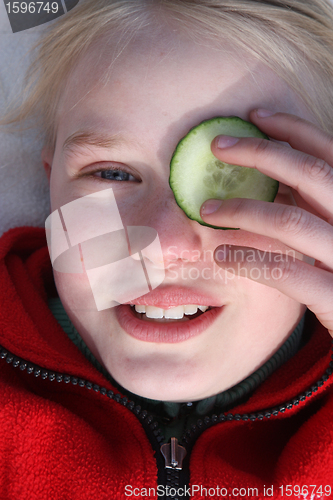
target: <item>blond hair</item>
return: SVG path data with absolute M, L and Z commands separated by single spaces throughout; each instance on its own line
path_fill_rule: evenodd
M 326 131 L 333 133 L 333 7 L 329 0 L 82 0 L 76 8 L 47 28 L 38 43 L 33 49 L 37 54 L 26 75 L 23 102 L 9 111 L 1 123 L 16 127 L 28 122 L 28 127 L 37 125 L 43 132 L 46 145 L 53 151 L 55 144 L 57 123 L 57 109 L 61 95 L 71 73 L 80 59 L 100 37 L 105 36 L 111 41 L 117 38 L 113 60 L 119 55 L 129 41 L 144 31 L 155 30 L 167 19 L 177 25 L 182 32 L 196 41 L 207 38 L 216 43 L 226 40 L 260 60 L 280 76 L 300 97 Z M 112 66 L 108 65 L 105 70 L 106 81 Z

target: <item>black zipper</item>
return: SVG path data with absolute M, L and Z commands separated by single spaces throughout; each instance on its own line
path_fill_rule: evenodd
M 0 358 L 12 366 L 42 379 L 66 384 L 70 383 L 96 392 L 111 399 L 127 408 L 137 417 L 144 428 L 146 433 L 155 452 L 158 472 L 158 483 L 161 487 L 158 498 L 168 500 L 182 500 L 191 498 L 187 493 L 189 489 L 189 457 L 195 442 L 206 429 L 212 426 L 225 421 L 252 421 L 268 419 L 290 410 L 315 394 L 328 380 L 333 372 L 333 361 L 331 361 L 321 378 L 307 390 L 301 393 L 296 397 L 276 407 L 248 414 L 238 414 L 228 413 L 214 414 L 200 419 L 188 430 L 184 433 L 180 441 L 173 441 L 169 445 L 169 451 L 165 453 L 164 437 L 158 424 L 152 415 L 138 405 L 117 393 L 99 385 L 81 378 L 45 369 L 16 356 L 4 348 L 0 346 Z M 178 446 L 180 447 L 181 461 L 177 460 L 178 452 Z M 333 360 L 333 354 L 330 355 Z

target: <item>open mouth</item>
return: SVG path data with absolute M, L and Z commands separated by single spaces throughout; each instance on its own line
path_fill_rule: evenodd
M 149 322 L 161 323 L 165 323 L 186 322 L 195 319 L 204 314 L 209 310 L 212 309 L 212 306 L 199 306 L 195 305 L 177 306 L 164 310 L 164 309 L 152 306 L 136 305 L 131 305 L 131 308 L 134 314 L 138 319 Z
M 119 324 L 123 330 L 131 336 L 139 340 L 144 341 L 162 343 L 173 343 L 185 341 L 206 331 L 223 312 L 224 306 L 218 307 L 202 306 L 204 310 L 199 309 L 198 306 L 193 306 L 191 314 L 186 314 L 181 310 L 186 306 L 177 306 L 172 308 L 164 309 L 153 306 L 148 306 L 124 304 L 116 307 L 116 314 Z M 143 307 L 146 307 L 146 311 L 142 313 Z M 166 318 L 165 315 L 175 317 Z M 161 317 L 148 317 L 152 315 Z
M 131 308 L 136 318 L 144 321 L 158 323 L 165 323 L 186 322 L 195 319 L 204 314 L 212 308 L 212 306 L 201 306 L 193 304 L 189 304 L 184 306 L 183 305 L 172 307 L 167 309 L 163 309 L 159 307 L 140 305 L 131 305 Z

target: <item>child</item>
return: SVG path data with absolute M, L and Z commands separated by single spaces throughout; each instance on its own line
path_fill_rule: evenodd
M 332 90 L 329 85 L 333 72 L 333 8 L 324 0 L 295 1 L 215 0 L 85 1 L 51 27 L 41 43 L 39 57 L 29 73 L 35 84 L 27 100 L 11 120 L 38 119 L 46 137 L 41 159 L 50 182 L 51 213 L 61 212 L 71 202 L 111 189 L 124 227 L 145 226 L 157 231 L 163 256 L 154 248 L 147 259 L 155 268 L 164 267 L 165 277 L 162 286 L 116 307 L 97 310 L 87 273 L 52 271 L 43 229 L 19 228 L 10 231 L 1 239 L 1 467 L 1 498 L 88 498 L 165 497 L 330 498 L 333 478 L 331 337 L 333 330 L 333 213 Z M 274 204 L 244 199 L 205 202 L 200 211 L 205 222 L 220 227 L 239 227 L 238 231 L 215 230 L 189 219 L 176 203 L 168 182 L 170 160 L 177 143 L 193 126 L 210 117 L 234 115 L 252 122 L 273 140 L 218 136 L 212 143 L 212 152 L 221 161 L 257 169 L 281 182 Z M 90 229 L 86 213 L 81 213 L 76 223 Z

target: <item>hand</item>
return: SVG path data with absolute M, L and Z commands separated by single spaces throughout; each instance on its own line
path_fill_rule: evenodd
M 306 305 L 333 336 L 333 138 L 311 123 L 290 114 L 278 113 L 262 118 L 256 109 L 250 115 L 251 121 L 274 140 L 286 142 L 290 145 L 256 138 L 241 138 L 232 146 L 232 139 L 224 136 L 219 136 L 212 142 L 212 151 L 219 160 L 256 169 L 290 187 L 296 206 L 245 199 L 236 199 L 224 200 L 214 212 L 208 213 L 213 206 L 212 201 L 205 202 L 201 208 L 201 216 L 204 221 L 210 224 L 223 227 L 234 227 L 276 239 L 296 251 L 313 258 L 315 265 L 281 254 L 275 259 L 274 254 L 244 247 L 226 246 L 217 247 L 215 254 L 216 263 L 222 268 L 232 268 L 236 274 L 244 274 L 251 279 L 275 288 L 298 302 Z M 251 273 L 252 268 L 265 268 L 265 273 Z M 253 261 L 254 251 L 257 258 Z

